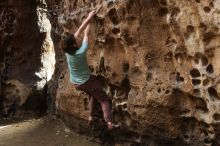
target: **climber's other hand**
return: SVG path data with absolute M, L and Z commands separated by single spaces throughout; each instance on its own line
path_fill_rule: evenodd
M 91 18 L 89 19 L 93 18 L 96 14 L 96 10 L 93 10 L 89 13 L 88 18 Z

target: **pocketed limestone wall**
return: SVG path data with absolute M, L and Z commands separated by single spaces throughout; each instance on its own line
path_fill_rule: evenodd
M 20 66 L 13 67 L 13 70 L 8 70 L 10 79 L 19 78 L 27 85 L 31 83 L 40 83 L 36 85 L 44 85 L 45 82 L 40 82 L 48 75 L 54 75 L 47 87 L 52 97 L 57 111 L 66 124 L 81 133 L 90 134 L 101 139 L 105 142 L 110 144 L 121 143 L 160 146 L 185 145 L 194 146 L 220 146 L 220 129 L 219 125 L 220 117 L 220 85 L 219 74 L 220 70 L 219 63 L 220 52 L 219 43 L 220 2 L 216 0 L 121 0 L 46 0 L 46 4 L 42 1 L 37 1 L 33 11 L 23 11 L 24 5 L 14 2 L 18 11 L 16 28 L 15 39 L 12 43 L 21 55 L 15 55 L 14 59 Z M 86 121 L 88 117 L 88 96 L 81 92 L 77 91 L 69 81 L 69 74 L 64 54 L 60 48 L 60 41 L 64 32 L 74 33 L 92 8 L 99 10 L 93 22 L 89 43 L 88 60 L 91 71 L 107 84 L 104 89 L 109 96 L 113 97 L 112 105 L 114 118 L 121 125 L 121 129 L 111 132 L 102 130 L 101 122 L 96 126 L 100 127 L 92 130 L 86 127 Z M 42 55 L 42 46 L 49 46 L 45 48 L 55 48 L 56 70 L 49 70 L 48 74 L 43 70 L 38 67 L 46 68 L 50 63 L 54 66 L 54 58 L 50 54 Z M 34 64 L 30 72 L 23 69 Z M 48 37 L 49 41 L 45 44 L 41 41 Z M 51 43 L 49 31 L 53 40 L 53 46 Z M 50 19 L 51 28 L 46 18 Z M 41 78 L 36 81 L 35 75 Z M 34 14 L 28 18 L 26 14 Z M 36 51 L 34 54 L 31 50 Z
M 218 140 L 219 134 L 219 85 L 219 25 L 220 17 L 218 17 L 220 3 L 216 0 L 191 0 L 187 1 L 181 0 L 177 1 L 173 0 L 114 0 L 104 1 L 100 0 L 86 1 L 69 0 L 69 1 L 56 2 L 48 1 L 48 7 L 51 11 L 51 19 L 54 24 L 53 31 L 54 37 L 60 33 L 68 31 L 73 33 L 81 23 L 91 9 L 95 8 L 99 10 L 95 19 L 92 23 L 92 32 L 90 38 L 90 46 L 88 54 L 89 65 L 94 74 L 99 75 L 106 83 L 109 87 L 105 87 L 107 93 L 113 97 L 114 117 L 126 129 L 137 134 L 132 140 L 141 143 L 147 140 L 145 137 L 151 137 L 148 139 L 157 139 L 157 144 L 161 146 L 163 141 L 175 145 L 175 140 L 180 140 L 186 145 L 220 145 Z M 64 57 L 60 63 L 66 68 L 62 73 L 58 83 L 59 85 L 56 97 L 56 104 L 67 123 L 71 123 L 71 117 L 87 118 L 87 96 L 75 90 L 69 81 L 69 75 Z

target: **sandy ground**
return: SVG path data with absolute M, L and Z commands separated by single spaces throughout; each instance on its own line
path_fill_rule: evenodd
M 0 121 L 0 146 L 99 146 L 99 144 L 89 141 L 89 138 L 78 134 L 71 131 L 67 128 L 64 125 L 61 121 L 57 119 L 52 117 L 48 118 L 43 117 L 43 118 L 27 120 L 11 121 Z

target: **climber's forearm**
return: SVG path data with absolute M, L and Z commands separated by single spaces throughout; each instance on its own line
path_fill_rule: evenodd
M 90 22 L 86 27 L 85 31 L 84 32 L 84 36 L 89 36 L 90 31 L 91 27 L 91 26 Z
M 84 42 L 88 42 L 90 29 L 91 25 L 90 22 L 86 27 L 85 31 L 84 32 L 84 36 L 83 40 Z
M 80 34 L 83 32 L 93 17 L 95 16 L 96 12 L 95 10 L 91 11 L 86 19 L 86 21 L 85 19 L 79 28 L 74 35 L 76 39 L 78 39 Z
M 84 19 L 84 21 L 74 35 L 76 39 L 80 37 L 79 36 L 85 29 L 91 20 L 92 18 L 91 17 L 87 17 L 85 21 Z

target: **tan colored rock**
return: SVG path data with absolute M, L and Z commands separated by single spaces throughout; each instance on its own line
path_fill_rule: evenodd
M 142 135 L 148 134 L 152 135 L 156 134 L 159 137 L 165 137 L 168 139 L 182 139 L 187 144 L 202 145 L 219 145 L 215 135 L 216 129 L 212 125 L 216 125 L 219 118 L 219 88 L 217 82 L 219 74 L 219 36 L 219 25 L 218 8 L 219 2 L 206 0 L 205 1 L 195 0 L 186 1 L 182 0 L 161 0 L 157 1 L 137 0 L 113 0 L 106 1 L 96 0 L 92 2 L 88 1 L 75 1 L 74 0 L 54 3 L 47 0 L 48 6 L 58 15 L 59 25 L 54 26 L 55 30 L 61 27 L 61 31 L 69 31 L 73 33 L 75 29 L 79 26 L 89 9 L 95 7 L 100 9 L 92 25 L 93 30 L 90 39 L 90 49 L 88 54 L 89 62 L 94 74 L 102 75 L 105 79 L 107 83 L 115 86 L 111 94 L 114 98 L 113 103 L 115 110 L 115 118 L 128 128 Z M 78 93 L 68 81 L 68 72 L 64 72 L 64 79 L 59 81 L 58 95 L 59 107 L 66 113 L 75 115 L 77 112 L 79 117 L 86 118 L 82 103 L 85 96 Z M 58 9 L 53 9 L 53 3 Z M 71 110 L 70 105 L 73 106 Z
M 13 107 L 13 108 L 17 108 L 22 106 L 26 101 L 31 94 L 32 93 L 32 89 L 26 85 L 22 83 L 17 80 L 9 80 L 8 82 L 7 80 L 5 87 L 4 85 L 4 90 L 2 94 L 3 94 L 4 99 L 3 102 L 3 106 L 5 113 L 6 115 L 8 111 L 8 110 Z

